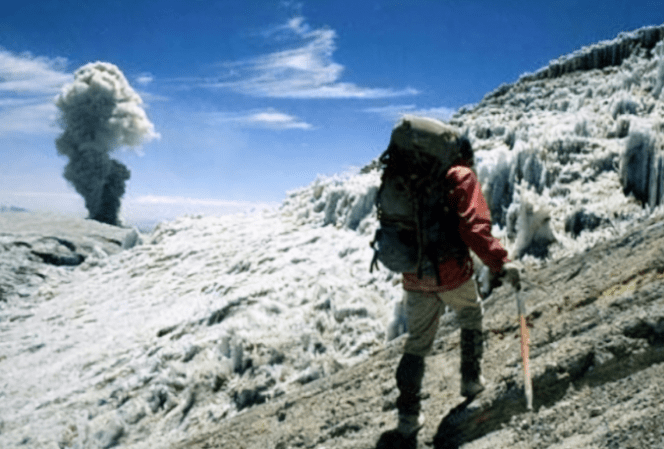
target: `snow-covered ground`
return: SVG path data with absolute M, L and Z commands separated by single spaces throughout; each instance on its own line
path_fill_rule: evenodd
M 373 204 L 381 174 L 376 169 L 322 178 L 289 194 L 280 208 L 248 214 L 218 217 L 188 216 L 160 225 L 137 246 L 112 256 L 92 256 L 76 269 L 61 268 L 62 275 L 48 279 L 34 296 L 22 303 L 0 303 L 0 447 L 30 447 L 34 448 L 159 447 L 232 416 L 246 408 L 361 361 L 398 333 L 392 316 L 401 296 L 400 277 L 382 269 L 368 273 L 372 252 L 369 243 L 377 226 Z M 565 257 L 625 231 L 636 221 L 661 212 L 662 153 L 664 56 L 661 43 L 655 49 L 637 46 L 619 65 L 572 72 L 562 76 L 530 75 L 487 96 L 480 104 L 461 109 L 450 121 L 466 128 L 476 151 L 477 171 L 486 192 L 496 224 L 493 229 L 513 255 L 529 263 L 543 263 L 531 254 Z M 625 190 L 644 196 L 645 207 Z M 630 35 L 602 45 L 621 45 Z
M 107 259 L 90 257 L 65 279 L 43 284 L 33 301 L 32 316 L 12 326 L 10 305 L 2 311 L 2 421 L 1 446 L 10 447 L 24 441 L 31 447 L 51 447 L 54 441 L 77 447 L 108 446 L 124 434 L 123 444 L 172 437 L 169 432 L 186 432 L 188 422 L 221 420 L 252 404 L 279 395 L 293 384 L 301 385 L 361 360 L 385 342 L 385 331 L 395 302 L 400 296 L 396 277 L 384 270 L 368 273 L 372 251 L 368 243 L 377 223 L 371 214 L 379 176 L 375 171 L 364 175 L 317 180 L 312 186 L 291 194 L 280 210 L 225 217 L 187 217 L 161 225 L 137 247 Z

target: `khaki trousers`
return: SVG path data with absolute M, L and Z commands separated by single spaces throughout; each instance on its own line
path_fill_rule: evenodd
M 440 316 L 445 312 L 445 305 L 449 305 L 455 312 L 461 328 L 482 331 L 482 324 L 483 308 L 481 299 L 478 295 L 474 279 L 471 279 L 456 289 L 444 292 L 426 292 L 404 291 L 404 305 L 407 319 L 408 335 L 403 352 L 423 357 L 431 351 L 439 323 Z

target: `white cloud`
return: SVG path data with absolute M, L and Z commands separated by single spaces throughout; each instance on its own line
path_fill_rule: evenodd
M 390 121 L 397 121 L 401 116 L 408 114 L 431 117 L 444 121 L 449 120 L 456 111 L 455 109 L 444 107 L 418 109 L 415 105 L 409 104 L 411 105 L 393 105 L 381 107 L 368 108 L 363 111 L 378 114 Z
M 271 127 L 285 129 L 309 129 L 313 127 L 310 124 L 303 122 L 292 116 L 274 111 L 270 111 L 266 112 L 260 112 L 243 117 L 244 123 L 262 125 L 267 127 Z
M 57 110 L 53 102 L 46 103 L 30 104 L 25 105 L 5 107 L 0 102 L 0 136 L 16 132 L 27 134 L 41 134 L 54 133 L 59 132 L 55 125 L 57 114 Z
M 72 82 L 73 76 L 65 71 L 66 60 L 62 58 L 51 59 L 40 57 L 36 57 L 28 53 L 18 55 L 0 48 L 0 95 L 4 98 L 0 99 L 0 135 L 15 132 L 31 134 L 39 134 L 50 133 L 55 130 L 53 126 L 56 115 L 56 110 L 53 104 L 53 98 L 60 90 L 64 84 Z
M 139 89 L 136 89 L 136 91 L 144 102 L 144 108 L 147 109 L 150 107 L 145 104 L 149 103 L 164 102 L 168 102 L 172 100 L 171 98 L 163 95 L 156 94 Z
M 72 81 L 73 77 L 63 71 L 67 61 L 63 58 L 48 59 L 41 57 L 35 57 L 28 53 L 17 55 L 5 50 L 0 49 L 0 91 L 16 94 L 45 94 L 52 95 L 57 93 L 64 84 Z
M 205 83 L 208 87 L 226 88 L 249 95 L 260 97 L 285 98 L 380 98 L 418 94 L 417 90 L 410 88 L 395 90 L 388 88 L 370 88 L 358 86 L 352 83 L 339 81 L 345 67 L 331 60 L 335 49 L 336 32 L 330 28 L 311 29 L 302 17 L 296 17 L 266 34 L 270 35 L 279 34 L 294 42 L 294 48 L 275 52 L 243 61 L 223 64 L 228 71 L 231 80 Z
M 13 107 L 20 107 L 29 106 L 34 104 L 34 100 L 29 98 L 0 98 L 0 108 Z
M 151 227 L 162 221 L 168 221 L 184 215 L 195 215 L 216 216 L 225 215 L 279 207 L 278 203 L 226 200 L 206 198 L 193 198 L 178 196 L 167 196 L 146 195 L 134 197 L 130 196 L 123 200 L 121 214 L 124 220 L 130 224 Z
M 178 196 L 166 196 L 144 195 L 129 199 L 137 205 L 178 205 L 182 207 L 196 206 L 215 207 L 240 208 L 265 207 L 270 207 L 278 205 L 278 203 L 268 203 L 244 201 L 227 200 L 204 198 L 193 198 Z
M 152 74 L 148 73 L 142 73 L 135 79 L 136 83 L 145 86 L 153 82 L 154 81 L 154 77 Z
M 273 109 L 268 109 L 264 110 L 258 110 L 234 113 L 224 112 L 206 113 L 206 121 L 213 123 L 231 123 L 241 127 L 278 129 L 302 129 L 304 130 L 313 128 L 311 124 L 301 121 L 297 117 L 277 111 Z

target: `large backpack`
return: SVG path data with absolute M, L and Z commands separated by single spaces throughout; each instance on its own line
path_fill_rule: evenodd
M 404 116 L 393 130 L 388 147 L 379 159 L 383 169 L 380 188 L 376 197 L 376 204 L 380 225 L 371 244 L 375 252 L 370 268 L 370 272 L 380 262 L 388 269 L 395 272 L 415 272 L 420 280 L 424 274 L 435 276 L 439 286 L 441 282 L 438 267 L 440 262 L 452 256 L 460 261 L 469 253 L 458 233 L 458 217 L 455 210 L 451 210 L 446 203 L 446 196 L 452 186 L 447 186 L 446 175 L 451 165 L 471 148 L 467 138 L 461 137 L 456 129 L 435 119 L 413 116 Z

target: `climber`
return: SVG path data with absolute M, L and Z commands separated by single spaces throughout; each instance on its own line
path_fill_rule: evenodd
M 394 128 L 388 149 L 381 157 L 384 167 L 381 188 L 377 197 L 378 215 L 381 225 L 372 244 L 376 250 L 373 265 L 378 260 L 391 270 L 403 272 L 404 300 L 408 335 L 396 374 L 396 381 L 400 394 L 397 400 L 398 418 L 397 431 L 406 438 L 414 434 L 423 426 L 424 418 L 420 410 L 420 392 L 425 364 L 424 357 L 431 351 L 440 317 L 448 304 L 455 312 L 460 324 L 461 376 L 461 395 L 470 399 L 485 389 L 485 382 L 480 370 L 483 349 L 482 304 L 473 277 L 473 263 L 469 252 L 470 248 L 490 269 L 493 284 L 507 282 L 518 288 L 520 283 L 519 268 L 507 258 L 507 252 L 491 233 L 490 213 L 474 170 L 474 156 L 469 140 L 451 126 L 429 118 L 407 116 Z M 402 250 L 404 254 L 401 260 L 395 253 Z

